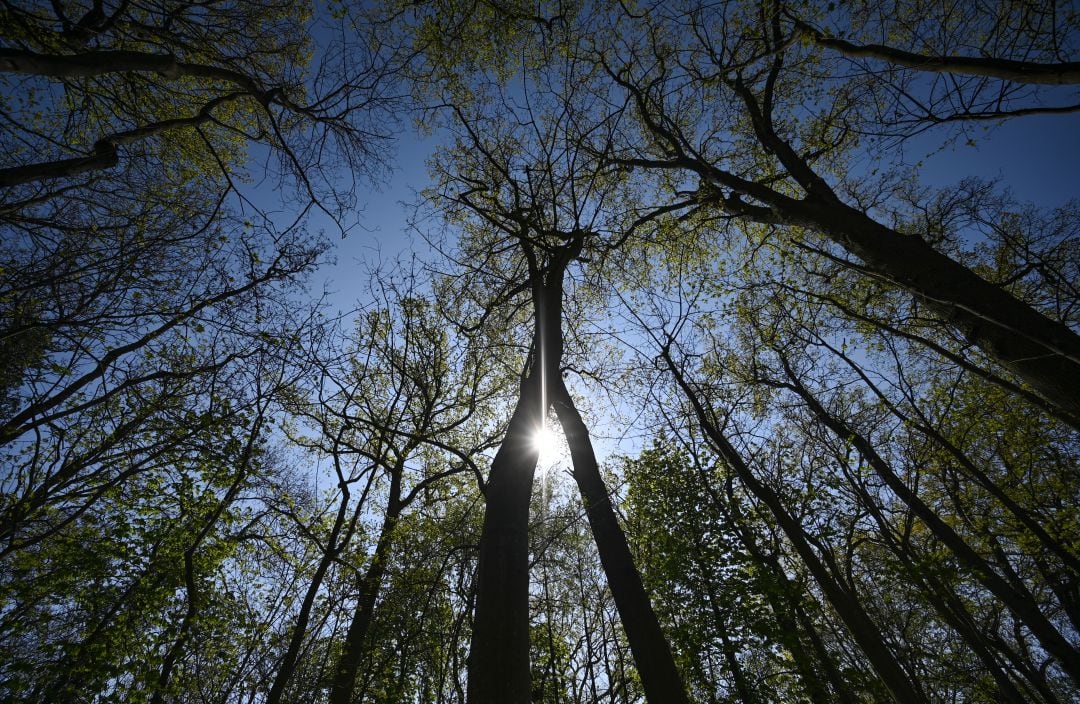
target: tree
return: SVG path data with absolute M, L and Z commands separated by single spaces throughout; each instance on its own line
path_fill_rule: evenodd
M 379 303 L 359 313 L 355 330 L 348 340 L 337 340 L 312 354 L 322 372 L 310 389 L 310 402 L 298 396 L 292 412 L 314 426 L 310 439 L 296 439 L 332 460 L 340 499 L 331 529 L 320 547 L 323 553 L 306 591 L 288 645 L 268 694 L 268 702 L 280 702 L 298 665 L 316 601 L 332 566 L 339 562 L 349 566 L 357 559 L 354 577 L 338 574 L 356 596 L 341 650 L 330 676 L 330 702 L 352 701 L 360 667 L 372 648 L 368 637 L 388 569 L 392 568 L 396 541 L 400 539 L 399 523 L 409 520 L 413 506 L 457 474 L 468 473 L 480 478 L 480 454 L 493 444 L 485 427 L 489 417 L 483 406 L 500 391 L 500 381 L 461 340 L 448 334 L 441 325 L 445 312 L 423 295 L 415 278 L 406 273 L 404 282 L 395 282 L 393 274 L 376 276 L 382 287 L 374 289 Z M 367 512 L 381 517 L 371 557 L 350 544 Z M 385 499 L 385 509 L 372 511 L 371 501 Z M 355 501 L 350 487 L 365 486 Z
M 919 344 L 895 333 L 900 319 L 880 328 L 857 316 L 845 321 L 826 310 L 838 300 L 840 312 L 866 304 L 850 278 L 820 274 L 832 262 L 816 254 L 776 259 L 736 251 L 729 253 L 742 269 L 727 269 L 723 279 L 713 281 L 706 272 L 713 264 L 674 259 L 670 267 L 683 267 L 681 275 L 654 280 L 678 282 L 682 289 L 652 291 L 655 313 L 640 305 L 638 315 L 666 367 L 679 360 L 673 374 L 678 384 L 686 381 L 709 421 L 701 431 L 712 442 L 719 426 L 743 443 L 743 468 L 759 476 L 744 487 L 769 509 L 808 567 L 817 559 L 856 600 L 899 651 L 896 658 L 916 685 L 940 693 L 948 680 L 920 681 L 916 675 L 942 646 L 956 652 L 986 679 L 973 687 L 1001 700 L 1053 700 L 1072 687 L 1064 680 L 1071 643 L 1066 635 L 1061 665 L 1020 654 L 1041 652 L 998 596 L 964 567 L 978 561 L 1018 589 L 1062 634 L 1069 633 L 1069 596 L 1061 590 L 1063 574 L 1075 574 L 1056 513 L 1054 491 L 1013 493 L 1002 488 L 1068 476 L 1071 432 L 1037 417 L 1020 420 L 1007 405 L 986 408 L 984 399 L 995 398 L 983 379 L 949 367 Z M 1060 444 L 1064 465 L 1047 457 L 1040 465 L 1056 478 L 995 481 L 990 476 L 1007 476 L 1026 465 L 996 437 L 1002 427 L 1026 426 L 1020 433 L 1045 451 Z M 816 407 L 797 392 L 809 413 L 796 416 L 799 405 L 765 390 L 769 387 L 806 387 L 810 383 L 830 389 L 829 401 Z M 949 522 L 978 555 L 960 556 L 921 519 Z M 890 456 L 894 475 L 885 482 L 862 453 Z M 912 608 L 941 618 L 938 626 L 912 626 Z M 966 692 L 974 686 L 969 669 L 945 676 Z M 865 594 L 867 580 L 892 584 L 893 592 Z M 983 409 L 978 424 L 968 424 L 969 399 Z M 923 642 L 933 630 L 953 634 L 933 644 Z M 1025 547 L 1008 548 L 1018 531 L 1027 535 Z M 1004 461 L 975 448 L 1002 447 Z M 837 415 L 848 419 L 847 432 L 834 432 Z M 678 419 L 677 431 L 693 437 L 695 429 Z M 962 436 L 942 429 L 955 422 L 965 426 Z M 838 361 L 839 369 L 812 353 L 815 349 Z M 734 303 L 714 293 L 719 289 L 734 290 Z M 920 510 L 912 507 L 916 492 L 928 500 Z M 798 546 L 804 540 L 822 556 L 815 557 Z M 1049 679 L 1036 674 L 1042 666 L 1053 668 Z M 661 327 L 679 333 L 677 345 Z M 833 292 L 827 296 L 804 295 L 822 289 Z M 970 398 L 960 388 L 980 388 Z M 860 386 L 873 401 L 860 399 Z M 845 349 L 860 349 L 857 359 Z
M 620 702 L 1071 702 L 1079 693 L 1080 528 L 1075 515 L 1079 366 L 1076 203 L 1023 203 L 1001 182 L 972 178 L 931 189 L 907 156 L 981 134 L 982 126 L 1042 113 L 1073 120 L 1077 15 L 1053 5 L 894 2 L 817 8 L 784 2 L 657 3 L 386 2 L 365 7 L 70 0 L 2 5 L 0 202 L 0 492 L 0 697 L 18 701 L 245 701 Z M 358 188 L 383 168 L 387 139 L 410 116 L 440 142 L 413 226 L 427 247 L 407 269 L 356 268 L 369 288 L 355 310 L 335 316 L 304 287 L 331 247 L 307 228 L 350 229 Z M 557 420 L 570 455 L 544 470 L 534 434 Z
M 1079 407 L 1071 389 L 1080 388 L 1079 339 L 1067 325 L 1017 299 L 933 247 L 927 233 L 899 231 L 882 223 L 859 205 L 886 197 L 832 173 L 843 166 L 843 155 L 859 144 L 846 126 L 847 106 L 854 99 L 817 54 L 790 40 L 796 30 L 786 27 L 779 5 L 747 12 L 732 4 L 707 8 L 692 6 L 645 17 L 626 14 L 616 17 L 608 34 L 621 38 L 612 46 L 598 46 L 595 55 L 610 79 L 625 91 L 625 102 L 615 110 L 633 116 L 616 138 L 593 147 L 624 168 L 673 173 L 670 188 L 682 200 L 688 190 L 696 196 L 687 207 L 772 227 L 785 235 L 788 248 L 803 246 L 810 231 L 826 246 L 859 258 L 849 265 L 908 291 L 939 318 L 1030 385 L 1035 392 L 1064 413 L 1074 417 Z M 801 91 L 809 77 L 834 89 L 819 111 L 806 104 L 814 99 Z M 688 30 L 676 35 L 673 28 L 681 24 Z M 736 35 L 734 28 L 746 26 L 749 31 Z
M 378 95 L 393 71 L 359 34 L 344 34 L 310 72 L 304 8 L 296 5 L 195 6 L 185 3 L 5 3 L 0 68 L 5 87 L 0 219 L 4 241 L 0 290 L 0 339 L 5 359 L 0 381 L 4 478 L 0 520 L 7 603 L 20 605 L 6 632 L 16 643 L 41 642 L 11 657 L 10 696 L 67 700 L 118 695 L 165 701 L 191 681 L 195 643 L 212 647 L 232 625 L 237 634 L 269 633 L 275 610 L 236 606 L 252 594 L 248 582 L 235 594 L 224 575 L 246 569 L 243 541 L 230 532 L 249 510 L 248 488 L 278 480 L 262 461 L 263 445 L 302 366 L 299 352 L 322 333 L 322 321 L 303 298 L 303 278 L 324 260 L 328 245 L 304 230 L 305 210 L 315 206 L 340 219 L 352 196 L 323 156 L 336 140 L 339 157 L 369 177 L 386 136 L 368 120 L 393 99 Z M 265 176 L 279 176 L 282 201 L 299 194 L 297 214 L 283 222 L 250 197 L 247 147 L 258 142 L 268 148 Z M 266 643 L 220 650 L 241 678 Z M 201 683 L 227 696 L 248 684 L 216 672 Z M 58 676 L 23 686 L 36 664 L 54 668 Z M 49 611 L 64 614 L 64 628 L 43 633 Z M 82 564 L 90 581 L 80 585 L 74 578 Z M 175 503 L 157 496 L 165 489 L 176 492 Z M 290 600 L 288 588 L 274 598 Z
M 390 61 L 361 43 L 367 35 L 356 31 L 323 49 L 323 62 L 312 75 L 306 72 L 313 51 L 308 30 L 312 8 L 292 3 L 263 3 L 232 7 L 195 8 L 184 3 L 95 2 L 87 8 L 81 3 L 53 3 L 48 8 L 30 3 L 7 3 L 4 44 L 0 52 L 0 74 L 21 89 L 7 114 L 5 142 L 8 166 L 0 170 L 0 187 L 33 184 L 35 189 L 15 189 L 32 203 L 71 191 L 70 183 L 53 192 L 43 181 L 64 180 L 85 183 L 79 176 L 118 166 L 121 148 L 131 149 L 135 159 L 162 162 L 174 148 L 186 151 L 184 169 L 225 170 L 240 160 L 247 142 L 258 141 L 272 147 L 282 158 L 283 173 L 289 173 L 313 199 L 326 195 L 316 176 L 326 167 L 317 157 L 328 140 L 341 141 L 340 155 L 361 173 L 388 133 L 378 131 L 375 110 L 380 108 L 382 82 L 391 77 Z
M 1076 15 L 1049 5 L 1003 6 L 974 6 L 951 2 L 931 9 L 916 3 L 897 2 L 884 4 L 854 4 L 846 18 L 830 17 L 831 13 L 801 18 L 792 7 L 781 10 L 794 27 L 793 40 L 812 42 L 866 73 L 861 87 L 868 95 L 860 96 L 860 104 L 874 107 L 857 127 L 862 133 L 894 140 L 949 123 L 970 135 L 970 124 L 1038 114 L 1064 114 L 1080 108 L 1068 90 L 1047 89 L 1042 86 L 1066 86 L 1078 83 L 1077 62 L 1069 60 L 1075 50 Z
M 9 573 L 3 584 L 5 602 L 19 604 L 21 608 L 8 614 L 4 624 L 6 696 L 25 701 L 76 701 L 108 690 L 157 701 L 174 690 L 191 656 L 192 645 L 232 623 L 216 621 L 218 606 L 226 597 L 216 579 L 224 564 L 243 550 L 235 535 L 249 515 L 239 499 L 242 493 L 256 493 L 274 473 L 274 458 L 265 438 L 269 409 L 281 379 L 281 362 L 253 370 L 258 380 L 218 379 L 218 384 L 260 391 L 247 407 L 238 393 L 230 399 L 237 404 L 235 415 L 219 417 L 209 413 L 180 443 L 156 448 L 157 458 L 107 489 L 95 492 L 94 501 L 65 514 L 74 497 L 53 496 L 46 511 L 63 519 L 26 547 L 11 550 L 5 559 Z
M 628 521 L 646 578 L 675 635 L 673 641 L 696 681 L 695 694 L 701 701 L 721 701 L 720 697 L 748 702 L 769 701 L 775 698 L 816 701 L 856 701 L 849 685 L 836 676 L 832 655 L 822 652 L 816 628 L 805 616 L 803 589 L 789 579 L 779 561 L 783 557 L 757 535 L 763 529 L 747 517 L 746 499 L 737 494 L 734 483 L 702 446 L 688 451 L 668 440 L 658 441 L 626 464 Z
M 288 345 L 301 339 L 287 330 L 305 325 L 288 313 L 291 284 L 317 262 L 323 248 L 304 241 L 302 233 L 285 233 L 271 253 L 246 231 L 231 232 L 222 224 L 206 229 L 197 220 L 154 248 L 136 246 L 134 253 L 150 259 L 130 259 L 124 249 L 82 252 L 49 274 L 51 281 L 20 285 L 23 274 L 29 281 L 48 264 L 27 251 L 14 251 L 9 290 L 18 305 L 42 305 L 40 316 L 9 328 L 11 344 L 18 345 L 26 335 L 43 342 L 32 365 L 12 371 L 20 392 L 1 430 L 10 467 L 8 497 L 3 508 L 3 553 L 28 548 L 92 506 L 97 497 L 144 468 L 160 463 L 160 453 L 201 431 L 197 424 L 230 419 L 245 408 L 244 400 L 228 398 L 229 380 L 243 365 L 264 366 L 287 353 Z M 154 262 L 182 257 L 185 265 L 156 270 Z M 139 439 L 156 436 L 153 448 Z M 172 424 L 169 416 L 191 419 Z M 203 265 L 201 269 L 186 268 L 194 261 Z M 78 272 L 66 277 L 69 265 Z M 74 243 L 60 242 L 64 250 Z
M 567 438 L 574 461 L 574 470 L 597 546 L 647 697 L 654 700 L 671 697 L 685 689 L 642 585 L 600 473 L 586 427 L 562 379 L 564 282 L 569 265 L 586 254 L 605 252 L 602 211 L 612 191 L 610 175 L 590 170 L 594 161 L 576 149 L 565 133 L 576 116 L 542 111 L 542 95 L 531 98 L 520 119 L 511 113 L 509 125 L 485 113 L 475 118 L 456 108 L 465 143 L 454 150 L 456 171 L 447 171 L 443 188 L 454 218 L 476 217 L 476 241 L 468 243 L 474 252 L 460 258 L 482 262 L 503 259 L 497 269 L 511 272 L 493 298 L 509 302 L 524 292 L 534 313 L 531 340 L 521 394 L 501 449 L 494 459 L 486 493 L 487 509 L 479 563 L 477 609 L 470 668 L 470 696 L 481 701 L 528 697 L 526 583 L 527 509 L 537 454 L 532 436 L 544 425 L 549 405 L 554 407 Z M 545 80 L 572 82 L 577 65 L 571 58 L 564 71 Z M 536 124 L 536 139 L 513 134 L 515 118 L 522 125 Z
M 805 530 L 786 507 L 777 493 L 755 476 L 740 454 L 720 430 L 713 410 L 705 406 L 680 369 L 669 356 L 667 360 L 671 371 L 694 409 L 703 430 L 719 454 L 750 492 L 770 510 L 786 536 L 815 579 L 826 598 L 843 622 L 892 696 L 897 701 L 926 701 L 926 694 L 921 691 L 918 682 L 908 675 L 879 633 L 879 629 L 850 586 L 844 584 L 835 573 L 835 563 L 832 558 L 819 556 L 815 551 Z
M 0 339 L 9 362 L 0 376 L 0 441 L 24 454 L 27 466 L 12 476 L 12 503 L 4 508 L 4 540 L 24 546 L 14 534 L 62 488 L 78 477 L 93 477 L 103 458 L 123 462 L 123 444 L 149 431 L 155 417 L 186 402 L 189 390 L 281 340 L 259 326 L 284 299 L 290 286 L 322 260 L 327 245 L 303 231 L 303 215 L 284 226 L 262 212 L 238 188 L 247 142 L 263 140 L 282 158 L 282 176 L 298 185 L 310 205 L 336 210 L 316 174 L 330 175 L 324 164 L 307 160 L 337 135 L 348 159 L 370 154 L 380 140 L 363 126 L 380 104 L 375 95 L 388 70 L 382 59 L 352 40 L 330 51 L 349 52 L 351 66 L 343 76 L 329 63 L 309 77 L 300 27 L 305 15 L 300 7 L 251 6 L 194 11 L 189 5 L 55 3 L 50 7 L 6 5 L 2 77 L 14 89 L 3 133 L 6 159 L 18 164 L 7 169 L 0 220 L 5 232 Z M 110 174 L 96 172 L 102 161 L 117 162 L 116 146 L 129 143 L 135 152 Z M 209 112 L 229 103 L 255 98 L 260 110 Z M 245 38 L 234 29 L 246 24 L 284 29 Z M 96 143 L 91 156 L 66 157 Z M 187 107 L 204 113 L 197 119 L 182 116 Z M 362 87 L 349 81 L 362 76 L 373 79 Z M 313 102 L 299 105 L 305 91 L 315 95 Z M 236 345 L 235 329 L 251 339 Z M 347 105 L 364 94 L 362 109 Z M 323 133 L 305 135 L 305 123 Z

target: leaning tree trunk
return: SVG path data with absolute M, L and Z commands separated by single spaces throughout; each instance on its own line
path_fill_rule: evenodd
M 667 640 L 661 628 L 632 557 L 625 535 L 617 520 L 608 492 L 599 470 L 586 426 L 559 375 L 549 381 L 550 396 L 567 440 L 573 461 L 574 477 L 581 492 L 590 526 L 604 571 L 640 677 L 647 701 L 651 704 L 689 703 L 688 696 Z
M 800 382 L 786 360 L 782 358 L 782 363 L 789 380 L 784 386 L 791 389 L 803 400 L 814 415 L 840 439 L 845 439 L 853 445 L 890 490 L 918 517 L 929 530 L 970 572 L 974 578 L 1003 603 L 1017 619 L 1029 629 L 1046 651 L 1057 659 L 1060 666 L 1075 683 L 1080 684 L 1080 653 L 1043 613 L 1026 592 L 999 575 L 985 559 L 980 555 L 941 517 L 912 490 L 877 452 L 869 440 L 841 419 L 830 413 Z
M 701 400 L 690 386 L 665 349 L 664 358 L 677 383 L 692 406 L 702 430 L 714 445 L 723 461 L 731 468 L 744 486 L 768 508 L 821 589 L 823 594 L 846 627 L 897 704 L 914 704 L 928 701 L 917 685 L 905 672 L 881 636 L 880 631 L 855 594 L 838 581 L 815 552 L 804 535 L 802 526 L 784 505 L 779 495 L 757 478 L 718 427 L 711 420 Z
M 1062 323 L 1050 319 L 998 286 L 988 282 L 964 266 L 936 250 L 919 237 L 901 234 L 878 223 L 861 212 L 839 202 L 825 203 L 812 201 L 801 208 L 827 236 L 863 260 L 870 268 L 913 293 L 942 319 L 956 328 L 969 340 L 1027 382 L 1039 395 L 1072 417 L 1080 416 L 1080 337 Z
M 865 271 L 908 291 L 950 326 L 962 333 L 970 342 L 1028 383 L 1037 394 L 1071 418 L 1080 417 L 1080 336 L 1063 323 L 1050 318 L 936 249 L 917 235 L 904 234 L 873 219 L 864 212 L 845 203 L 801 155 L 775 131 L 771 113 L 772 96 L 770 91 L 761 103 L 739 76 L 730 85 L 743 101 L 755 135 L 808 194 L 801 200 L 688 156 L 678 165 L 690 168 L 716 189 L 719 204 L 734 215 L 773 224 L 804 227 L 815 230 L 863 261 Z M 645 122 L 654 133 L 670 142 L 674 134 L 643 111 Z M 765 208 L 742 200 L 742 195 L 765 204 Z M 769 80 L 766 90 L 771 91 L 776 81 Z M 780 65 L 774 62 L 774 75 Z
M 359 598 L 344 642 L 344 646 L 333 675 L 329 699 L 329 704 L 351 704 L 356 677 L 365 649 L 365 642 L 372 620 L 374 609 L 382 584 L 391 551 L 393 532 L 398 522 L 403 506 L 401 499 L 401 476 L 404 469 L 400 462 L 391 469 L 391 479 L 387 507 L 377 543 L 368 568 L 359 584 Z
M 607 489 L 600 473 L 587 428 L 563 381 L 561 371 L 563 348 L 562 316 L 563 300 L 563 277 L 569 256 L 551 263 L 545 284 L 540 290 L 534 290 L 539 328 L 545 402 L 553 404 L 570 449 L 576 481 L 586 508 L 586 513 L 599 555 L 647 700 L 651 704 L 689 704 L 687 691 L 634 562 L 624 533 L 617 520 Z

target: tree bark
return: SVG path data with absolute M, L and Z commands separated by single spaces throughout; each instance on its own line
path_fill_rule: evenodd
M 259 84 L 249 75 L 223 67 L 179 61 L 173 55 L 123 50 L 98 50 L 67 55 L 43 54 L 21 49 L 6 47 L 0 49 L 0 72 L 34 75 L 56 78 L 82 78 L 114 73 L 133 72 L 155 73 L 170 79 L 178 79 L 182 77 L 194 77 L 231 83 L 245 91 L 257 95 L 265 92 Z
M 522 238 L 524 253 L 529 262 L 534 313 L 534 333 L 531 365 L 503 443 L 493 462 L 486 493 L 486 508 L 477 574 L 477 605 L 469 663 L 468 704 L 527 704 L 531 699 L 531 675 L 529 665 L 528 581 L 528 515 L 533 476 L 539 453 L 533 437 L 543 426 L 549 403 L 554 403 L 571 450 L 575 477 L 581 490 L 594 540 L 649 703 L 688 703 L 686 691 L 632 558 L 602 479 L 586 428 L 561 378 L 563 279 L 567 265 L 580 254 L 585 233 L 578 231 L 567 236 L 563 246 L 550 251 L 542 269 L 532 244 Z
M 97 141 L 92 155 L 30 164 L 0 169 L 0 187 L 8 187 L 32 182 L 71 177 L 87 172 L 112 168 L 119 164 L 118 147 L 127 145 L 177 129 L 202 125 L 213 120 L 213 110 L 249 94 L 241 92 L 232 92 L 207 101 L 194 116 L 158 121 L 106 136 Z
M 374 553 L 359 586 L 359 595 L 356 607 L 346 635 L 342 652 L 335 667 L 329 698 L 329 704 L 351 704 L 356 677 L 364 652 L 365 640 L 372 621 L 374 608 L 381 588 L 390 554 L 394 529 L 397 524 L 403 507 L 401 499 L 401 466 L 392 467 L 387 507 Z
M 26 183 L 61 178 L 69 178 L 86 172 L 114 168 L 119 162 L 118 152 L 115 145 L 104 140 L 96 146 L 93 155 L 37 163 L 21 166 L 0 169 L 0 187 L 9 187 Z
M 522 384 L 519 398 L 502 444 L 493 461 L 485 491 L 486 505 L 476 576 L 476 609 L 468 664 L 467 701 L 471 704 L 531 704 L 530 648 L 528 602 L 528 519 L 533 477 L 539 453 L 532 438 L 543 420 L 540 368 L 534 359 L 529 375 Z
M 943 320 L 959 330 L 970 341 L 1027 382 L 1038 394 L 1070 416 L 1080 416 L 1080 337 L 1063 324 L 1048 318 L 999 287 L 986 281 L 966 267 L 937 251 L 918 236 L 904 235 L 880 224 L 863 213 L 838 201 L 829 203 L 814 198 L 799 205 L 793 214 L 800 219 L 804 217 L 827 236 L 861 259 L 874 271 L 914 294 Z
M 760 482 L 710 417 L 701 401 L 673 362 L 668 351 L 664 350 L 663 356 L 676 381 L 693 408 L 703 431 L 719 452 L 720 456 L 752 494 L 768 507 L 786 536 L 820 587 L 822 592 L 846 627 L 897 704 L 925 704 L 928 700 L 902 668 L 882 638 L 879 630 L 854 593 L 850 592 L 836 580 L 805 538 L 801 524 L 788 512 L 781 499 L 770 487 Z
M 640 677 L 647 701 L 651 704 L 676 703 L 688 704 L 689 699 L 666 638 L 661 628 L 632 557 L 625 535 L 618 523 L 613 506 L 599 470 L 586 426 L 575 406 L 561 378 L 558 374 L 554 379 L 549 379 L 549 393 L 568 443 L 573 461 L 574 477 L 581 492 L 590 526 L 604 571 Z

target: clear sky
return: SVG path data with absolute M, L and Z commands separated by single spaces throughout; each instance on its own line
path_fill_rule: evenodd
M 948 185 L 970 175 L 990 179 L 997 178 L 1010 187 L 1017 198 L 1036 202 L 1045 206 L 1057 206 L 1072 198 L 1080 197 L 1080 114 L 1065 115 L 1036 115 L 1012 119 L 992 128 L 971 147 L 960 141 L 950 148 L 932 155 L 925 160 L 920 176 L 927 185 Z M 941 132 L 931 131 L 911 147 L 912 156 L 922 149 L 935 147 L 941 140 Z
M 380 185 L 372 187 L 360 186 L 357 195 L 358 204 L 362 209 L 358 219 L 360 224 L 341 239 L 335 228 L 316 216 L 310 225 L 314 228 L 324 227 L 334 243 L 335 264 L 324 266 L 313 279 L 313 287 L 316 291 L 325 286 L 331 295 L 330 302 L 335 310 L 346 311 L 364 297 L 367 271 L 374 265 L 392 263 L 394 259 L 411 253 L 426 254 L 427 244 L 409 229 L 409 219 L 419 198 L 419 192 L 429 184 L 426 161 L 437 143 L 437 138 L 422 139 L 407 125 L 398 139 L 392 159 L 393 170 Z
M 935 151 L 942 142 L 944 132 L 932 130 L 905 144 L 905 161 L 912 164 L 924 160 L 918 176 L 927 186 L 946 186 L 971 176 L 998 180 L 1009 187 L 1017 198 L 1053 207 L 1080 196 L 1080 115 L 1041 115 L 1014 119 L 988 128 L 972 147 L 961 139 L 942 151 Z M 422 139 L 407 126 L 398 139 L 392 172 L 381 187 L 359 192 L 361 227 L 356 228 L 341 240 L 334 233 L 336 264 L 324 267 L 313 280 L 316 291 L 325 284 L 332 294 L 331 303 L 335 309 L 348 310 L 364 293 L 366 262 L 390 262 L 396 257 L 414 252 L 422 257 L 427 254 L 425 242 L 409 230 L 408 221 L 420 190 L 429 185 L 426 162 L 438 138 Z M 312 223 L 314 227 L 324 226 L 317 217 Z

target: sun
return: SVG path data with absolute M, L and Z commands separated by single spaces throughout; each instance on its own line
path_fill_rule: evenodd
M 548 458 L 553 456 L 559 451 L 559 444 L 554 432 L 547 426 L 545 425 L 535 430 L 533 437 L 533 446 L 539 453 L 542 458 Z

